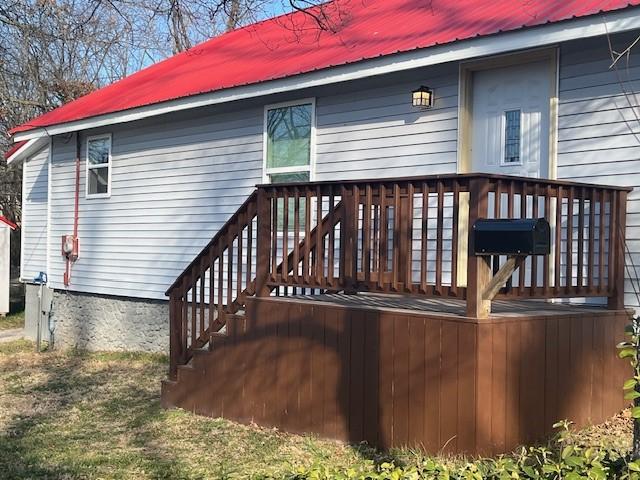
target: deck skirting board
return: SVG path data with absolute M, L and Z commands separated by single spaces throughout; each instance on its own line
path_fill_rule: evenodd
M 627 363 L 617 358 L 616 343 L 622 339 L 629 312 L 600 309 L 554 306 L 546 310 L 531 309 L 528 314 L 520 308 L 517 315 L 480 321 L 450 314 L 376 308 L 330 302 L 261 298 L 247 300 L 246 316 L 235 317 L 228 323 L 228 333 L 214 338 L 212 349 L 194 357 L 191 364 L 180 368 L 176 382 L 163 383 L 162 400 L 164 407 L 180 407 L 205 415 L 275 427 L 291 432 L 310 433 L 351 442 L 366 441 L 381 448 L 412 446 L 434 453 L 438 451 L 493 454 L 509 451 L 520 444 L 538 441 L 551 434 L 553 422 L 567 418 L 581 426 L 602 421 L 624 408 L 622 384 L 627 375 Z

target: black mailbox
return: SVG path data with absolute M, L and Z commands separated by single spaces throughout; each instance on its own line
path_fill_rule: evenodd
M 473 224 L 474 236 L 474 255 L 545 255 L 550 253 L 550 226 L 546 219 L 479 219 Z

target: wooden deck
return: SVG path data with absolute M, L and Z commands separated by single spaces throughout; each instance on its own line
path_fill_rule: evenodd
M 394 298 L 378 295 L 324 295 L 305 298 L 276 297 L 248 299 L 245 315 L 229 318 L 224 332 L 214 336 L 211 349 L 197 351 L 191 363 L 178 369 L 176 380 L 163 382 L 162 399 L 164 407 L 181 407 L 201 414 L 263 425 L 299 433 L 310 433 L 351 442 L 365 441 L 383 448 L 409 446 L 436 452 L 491 454 L 506 452 L 521 444 L 545 440 L 556 421 L 567 418 L 580 426 L 600 422 L 621 410 L 624 405 L 622 383 L 629 373 L 627 363 L 617 358 L 615 344 L 622 339 L 629 313 L 610 309 L 550 304 L 536 301 L 504 302 L 502 311 L 485 320 L 464 317 L 464 304 L 455 300 L 444 301 Z
M 482 174 L 467 174 L 376 180 L 263 185 L 254 192 L 167 290 L 170 301 L 170 373 L 162 391 L 162 405 L 183 407 L 200 413 L 355 442 L 365 440 L 382 448 L 409 445 L 435 452 L 499 453 L 546 437 L 555 421 L 567 418 L 581 425 L 601 421 L 623 408 L 622 384 L 628 366 L 615 355 L 630 313 L 624 311 L 624 248 L 627 188 Z M 473 255 L 473 223 L 481 218 L 517 219 L 546 218 L 551 230 L 550 254 L 525 258 Z M 548 300 L 604 298 L 608 308 L 550 303 Z

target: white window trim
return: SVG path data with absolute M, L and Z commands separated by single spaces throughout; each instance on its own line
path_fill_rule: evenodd
M 112 171 L 112 133 L 98 135 L 88 136 L 85 143 L 85 199 L 109 198 L 111 195 Z M 109 152 L 107 164 L 100 164 L 91 166 L 88 157 L 89 142 L 93 140 L 100 140 L 103 139 L 108 139 L 109 143 Z M 93 194 L 89 193 L 89 170 L 103 168 L 108 166 L 108 178 L 107 193 L 95 193 Z
M 270 183 L 269 176 L 271 174 L 302 172 L 309 172 L 309 181 L 315 181 L 316 159 L 316 97 L 312 97 L 302 99 L 272 104 L 265 105 L 263 115 L 263 159 L 262 178 L 264 183 Z M 267 128 L 267 123 L 268 111 L 274 109 L 307 104 L 311 104 L 311 120 L 310 143 L 310 161 L 308 166 L 302 166 L 267 168 L 267 147 L 268 143 Z

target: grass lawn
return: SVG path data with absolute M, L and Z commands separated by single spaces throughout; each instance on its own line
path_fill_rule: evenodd
M 159 399 L 160 380 L 166 373 L 167 365 L 164 357 L 139 354 L 97 353 L 93 354 L 48 352 L 38 355 L 33 352 L 33 344 L 27 341 L 0 344 L 0 478 L 15 479 L 29 478 L 50 479 L 190 479 L 259 478 L 266 474 L 278 478 L 298 467 L 318 463 L 349 467 L 377 455 L 366 447 L 354 447 L 310 437 L 291 435 L 273 430 L 241 425 L 219 419 L 209 419 L 178 410 L 167 411 L 160 408 Z M 630 421 L 622 415 L 606 425 L 592 428 L 580 433 L 588 442 L 613 444 L 622 449 L 628 448 L 630 441 Z M 391 453 L 398 462 L 415 460 L 415 452 L 399 451 Z
M 0 330 L 5 330 L 9 329 L 22 328 L 24 327 L 24 309 L 22 311 L 10 314 L 4 317 L 0 317 Z

